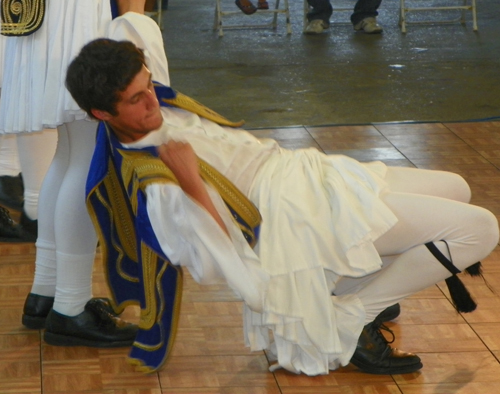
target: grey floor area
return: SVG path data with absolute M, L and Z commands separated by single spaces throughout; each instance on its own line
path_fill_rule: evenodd
M 500 116 L 500 2 L 496 0 L 478 0 L 478 32 L 473 32 L 470 12 L 466 17 L 466 24 L 410 25 L 406 34 L 402 34 L 399 25 L 399 0 L 384 0 L 380 8 L 378 20 L 385 28 L 383 35 L 355 33 L 349 21 L 350 12 L 336 12 L 332 17 L 332 26 L 326 33 L 316 36 L 302 35 L 303 5 L 302 0 L 289 0 L 293 33 L 287 36 L 284 17 L 279 16 L 277 29 L 249 29 L 227 30 L 222 38 L 213 31 L 215 0 L 170 0 L 168 9 L 163 16 L 165 44 L 169 61 L 172 86 L 233 120 L 246 119 L 246 128 L 277 127 L 296 125 L 357 124 L 385 122 L 419 121 L 426 122 L 466 121 Z M 268 22 L 271 15 L 241 15 L 225 18 L 226 23 L 242 24 Z M 436 15 L 432 12 L 410 14 L 411 20 L 440 19 L 457 16 L 457 10 Z M 333 6 L 353 8 L 355 1 L 339 0 Z M 236 10 L 233 0 L 221 0 L 225 10 Z M 429 5 L 429 0 L 406 0 L 416 6 Z M 462 0 L 433 0 L 431 4 L 456 3 Z

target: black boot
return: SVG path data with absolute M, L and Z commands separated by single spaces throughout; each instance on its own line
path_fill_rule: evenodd
M 23 208 L 24 198 L 24 190 L 22 178 L 19 174 L 18 176 L 0 176 L 0 203 L 5 206 L 9 208 L 20 212 Z
M 52 309 L 49 313 L 46 320 L 44 339 L 46 343 L 56 346 L 83 346 L 103 348 L 116 347 L 126 347 L 132 345 L 138 330 L 138 326 L 124 321 L 110 313 L 108 309 L 98 300 L 92 299 L 86 304 L 84 312 L 76 316 L 71 317 L 60 314 Z
M 411 353 L 407 353 L 395 348 L 391 348 L 385 338 L 380 331 L 380 327 L 392 332 L 388 328 L 384 326 L 377 320 L 365 326 L 358 340 L 357 348 L 350 362 L 364 372 L 375 374 L 402 374 L 414 372 L 422 368 L 423 366 L 419 357 Z
M 22 318 L 22 324 L 29 329 L 41 329 L 45 328 L 46 319 L 54 303 L 54 297 L 44 296 L 32 293 L 29 293 L 25 301 Z M 117 316 L 114 311 L 108 298 L 94 298 L 92 299 L 101 304 L 104 309 L 114 316 Z
M 48 314 L 52 308 L 54 301 L 54 297 L 45 296 L 29 293 L 25 301 L 22 318 L 22 324 L 26 327 L 30 329 L 41 329 L 45 328 L 45 324 L 46 318 Z

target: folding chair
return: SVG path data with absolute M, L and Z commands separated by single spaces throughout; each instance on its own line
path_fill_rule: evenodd
M 456 4 L 457 5 L 417 7 L 406 6 L 406 0 L 400 0 L 400 19 L 399 21 L 402 33 L 406 33 L 406 24 L 425 24 L 448 23 L 454 23 L 459 22 L 465 25 L 465 15 L 466 11 L 472 11 L 473 31 L 478 31 L 476 12 L 476 0 L 455 0 Z M 411 12 L 432 11 L 447 11 L 449 10 L 459 10 L 461 15 L 457 19 L 434 20 L 408 21 L 406 14 Z
M 156 20 L 157 23 L 161 30 L 162 28 L 163 30 L 162 21 L 162 0 L 157 0 L 157 10 L 152 12 L 146 12 L 146 16 L 147 15 Z
M 303 31 L 305 32 L 308 22 L 307 15 L 311 8 L 308 3 L 307 0 L 303 0 Z M 333 12 L 353 12 L 353 7 L 348 8 L 338 7 L 339 8 L 333 7 Z M 330 21 L 330 24 L 351 24 L 350 19 L 349 19 L 345 21 L 334 22 Z
M 270 8 L 269 10 L 259 10 L 255 13 L 250 15 L 245 15 L 245 16 L 253 19 L 263 15 L 273 14 L 273 17 L 269 24 L 257 24 L 227 25 L 223 23 L 223 17 L 237 15 L 244 16 L 241 11 L 237 9 L 233 2 L 233 11 L 222 11 L 221 0 L 216 0 L 214 22 L 213 31 L 218 30 L 218 36 L 221 37 L 224 35 L 223 29 L 269 28 L 276 29 L 277 27 L 277 20 L 278 14 L 284 14 L 286 21 L 286 28 L 287 34 L 291 34 L 292 30 L 290 21 L 289 6 L 288 0 L 283 0 L 283 8 L 280 8 L 280 0 L 276 0 L 274 9 Z

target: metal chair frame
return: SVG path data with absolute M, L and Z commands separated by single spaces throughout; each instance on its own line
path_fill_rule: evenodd
M 157 10 L 152 12 L 147 12 L 146 14 L 156 20 L 157 23 L 161 30 L 162 28 L 163 30 L 162 17 L 162 0 L 157 0 Z
M 406 26 L 410 24 L 428 24 L 451 23 L 455 23 L 459 22 L 465 25 L 465 15 L 466 11 L 472 11 L 473 31 L 478 31 L 476 11 L 476 0 L 470 0 L 470 5 L 468 0 L 463 0 L 463 5 L 434 7 L 410 7 L 406 5 L 406 0 L 400 0 L 400 17 L 399 22 L 402 33 L 406 33 Z M 406 13 L 412 12 L 433 11 L 437 11 L 439 10 L 461 10 L 461 16 L 455 19 L 440 20 L 420 21 L 408 21 L 406 17 Z
M 254 24 L 232 25 L 227 25 L 223 23 L 223 18 L 227 16 L 236 15 L 242 15 L 241 10 L 226 11 L 222 11 L 221 0 L 216 0 L 213 31 L 218 31 L 218 36 L 221 37 L 224 35 L 224 29 L 255 29 L 268 28 L 277 29 L 277 19 L 279 14 L 284 14 L 286 21 L 286 28 L 287 34 L 291 34 L 292 30 L 290 21 L 289 4 L 288 0 L 283 0 L 283 8 L 280 8 L 280 0 L 276 0 L 274 7 L 274 9 L 264 10 L 258 10 L 256 13 L 246 16 L 251 17 L 260 16 L 270 14 L 274 15 L 271 22 L 266 24 Z

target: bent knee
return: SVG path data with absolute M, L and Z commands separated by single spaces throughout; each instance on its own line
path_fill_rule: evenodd
M 463 177 L 455 173 L 448 173 L 450 178 L 449 186 L 450 190 L 453 195 L 453 199 L 460 202 L 469 203 L 471 199 L 471 190 L 469 185 Z
M 484 256 L 479 259 L 481 259 L 487 256 L 498 245 L 500 234 L 499 229 L 499 225 L 498 221 L 496 217 L 493 213 L 486 209 L 480 208 L 476 223 L 477 229 L 480 237 L 479 242 L 481 243 L 482 249 L 484 252 Z

